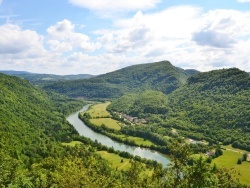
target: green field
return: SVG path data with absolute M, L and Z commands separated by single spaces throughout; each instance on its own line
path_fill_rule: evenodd
M 90 122 L 94 124 L 94 125 L 101 126 L 103 124 L 107 127 L 111 129 L 120 130 L 121 128 L 120 123 L 118 121 L 111 118 L 100 118 L 96 119 L 90 119 Z
M 116 154 L 110 153 L 109 153 L 106 151 L 97 151 L 97 153 L 101 155 L 101 156 L 112 164 L 112 167 L 118 170 L 126 170 L 131 167 L 131 164 L 129 159 L 123 158 Z M 120 161 L 124 160 L 123 161 L 123 162 Z
M 216 164 L 218 168 L 220 168 L 224 167 L 229 169 L 232 168 L 236 170 L 237 174 L 237 176 L 235 177 L 239 178 L 240 182 L 244 184 L 250 184 L 250 180 L 249 176 L 250 172 L 250 162 L 246 162 L 246 161 L 241 164 L 237 164 L 238 158 L 242 157 L 243 153 L 242 153 L 239 151 L 224 150 L 223 153 L 223 155 L 213 160 L 212 165 L 215 163 Z
M 106 110 L 107 106 L 111 103 L 109 102 L 104 102 L 106 103 L 96 104 L 94 105 L 90 107 L 90 108 L 87 112 L 89 113 L 92 118 L 103 117 L 108 117 L 108 116 L 110 117 L 111 116 L 109 112 Z
M 134 141 L 136 145 L 141 145 L 146 146 L 150 147 L 148 146 L 154 145 L 151 141 L 143 139 L 144 138 L 137 137 L 129 136 L 122 134 L 123 135 L 110 134 L 115 137 L 122 138 L 123 140 L 127 140 L 126 139 L 130 141 Z
M 111 164 L 114 169 L 121 170 L 126 170 L 130 168 L 131 166 L 130 159 L 125 158 L 121 157 L 118 155 L 113 153 L 109 153 L 106 151 L 97 151 L 98 155 L 99 154 Z M 142 169 L 142 171 L 140 175 L 141 176 L 145 177 L 146 176 L 151 177 L 153 173 L 153 170 L 146 169 Z M 144 168 L 146 166 L 143 162 L 142 164 L 143 164 L 142 168 Z

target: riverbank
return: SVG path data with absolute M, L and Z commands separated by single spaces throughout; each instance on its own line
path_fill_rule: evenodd
M 89 138 L 93 141 L 95 141 L 95 140 L 99 142 L 103 145 L 118 151 L 123 152 L 127 152 L 134 156 L 138 156 L 142 158 L 145 158 L 150 160 L 154 160 L 161 164 L 165 167 L 170 163 L 170 161 L 167 157 L 160 153 L 147 149 L 138 147 L 134 147 L 121 143 L 119 143 L 115 141 L 104 135 L 95 132 L 87 126 L 78 118 L 78 114 L 83 111 L 86 111 L 90 105 L 85 105 L 82 109 L 67 117 L 68 122 L 73 125 L 80 135 Z

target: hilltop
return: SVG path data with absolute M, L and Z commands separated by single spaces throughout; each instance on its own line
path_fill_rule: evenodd
M 194 70 L 184 70 L 180 68 L 173 66 L 170 62 L 166 61 L 162 61 L 160 62 L 151 63 L 145 64 L 135 65 L 128 67 L 109 73 L 85 80 L 69 81 L 58 82 L 54 84 L 44 87 L 46 90 L 50 90 L 73 97 L 81 97 L 89 99 L 110 99 L 117 98 L 127 93 L 132 92 L 145 90 L 149 89 L 164 92 L 162 93 L 168 94 L 172 92 L 184 84 L 189 76 L 198 72 Z

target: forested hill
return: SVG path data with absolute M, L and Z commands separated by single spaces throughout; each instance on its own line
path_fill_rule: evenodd
M 27 172 L 25 169 L 30 168 L 33 163 L 39 162 L 43 159 L 50 156 L 54 157 L 61 154 L 62 148 L 58 144 L 58 142 L 67 141 L 71 141 L 71 136 L 77 133 L 66 121 L 64 115 L 69 114 L 71 109 L 74 111 L 82 107 L 83 103 L 57 95 L 55 97 L 51 92 L 50 97 L 45 93 L 33 87 L 28 81 L 15 77 L 5 75 L 0 72 L 0 168 L 0 187 L 9 187 L 10 182 L 14 183 L 16 177 L 20 182 Z M 58 100 L 53 103 L 53 96 Z M 16 185 L 12 184 L 13 187 L 23 187 Z
M 33 85 L 45 86 L 46 85 L 51 84 L 58 81 L 70 80 L 85 79 L 93 77 L 93 75 L 86 74 L 70 75 L 62 75 L 46 74 L 42 74 L 32 73 L 24 71 L 8 71 L 0 70 L 0 72 L 8 75 L 20 77 L 21 78 L 27 80 Z
M 123 96 L 115 100 L 108 106 L 108 110 L 110 111 L 121 112 L 132 116 L 141 117 L 149 117 L 150 114 L 166 114 L 168 111 L 168 100 L 167 96 L 162 93 L 162 92 L 150 90 L 146 90 L 148 91 L 144 91 L 141 93 L 130 93 Z
M 169 96 L 169 106 L 172 110 L 168 117 L 174 117 L 169 122 L 179 121 L 179 125 L 183 130 L 187 130 L 191 129 L 193 133 L 198 139 L 209 138 L 214 141 L 219 141 L 228 144 L 232 144 L 236 147 L 249 150 L 250 152 L 250 142 L 249 144 L 250 134 L 250 78 L 247 73 L 235 68 L 229 69 L 217 70 L 196 75 L 189 78 L 187 84 Z M 196 132 L 200 134 L 195 134 Z
M 116 98 L 121 96 L 126 93 L 138 90 L 146 90 L 148 89 L 160 91 L 167 94 L 175 90 L 185 83 L 188 77 L 193 74 L 195 74 L 199 71 L 191 70 L 184 70 L 173 66 L 170 62 L 166 61 L 159 62 L 146 64 L 135 65 L 128 67 L 109 73 L 85 80 L 69 81 L 59 82 L 45 87 L 45 89 L 50 90 L 73 97 L 82 97 L 90 99 L 103 99 Z
M 146 113 L 153 114 L 158 110 L 162 109 L 165 113 L 159 117 L 163 118 L 164 126 L 169 127 L 173 127 L 178 129 L 185 135 L 200 140 L 204 139 L 213 142 L 222 142 L 226 144 L 232 144 L 236 147 L 249 150 L 250 152 L 250 115 L 250 78 L 248 73 L 235 68 L 230 69 L 216 70 L 204 73 L 200 73 L 189 78 L 186 84 L 165 97 L 159 94 L 153 93 L 149 94 L 146 98 L 153 98 L 152 103 L 149 100 L 142 100 L 146 96 L 143 94 L 137 96 L 133 95 L 127 95 L 114 101 L 109 107 L 110 110 L 123 112 L 132 115 L 138 115 L 142 117 L 151 117 Z M 162 99 L 164 106 L 156 105 Z
M 130 166 L 126 171 L 117 169 L 101 157 L 95 150 L 113 151 L 113 150 L 78 135 L 74 128 L 65 121 L 65 115 L 83 105 L 83 103 L 51 93 L 48 94 L 30 85 L 28 81 L 22 80 L 19 78 L 0 74 L 0 183 L 0 187 L 28 187 L 33 188 L 42 187 L 46 188 L 53 187 L 101 187 L 103 188 L 116 187 L 128 188 L 133 187 L 154 188 L 169 187 L 187 187 L 191 184 L 195 187 L 216 187 L 220 188 L 229 187 L 247 187 L 241 186 L 229 172 L 222 170 L 213 168 L 201 157 L 193 162 L 193 166 L 189 166 L 188 162 L 190 158 L 191 148 L 187 145 L 175 142 L 172 146 L 173 156 L 176 162 L 167 170 L 162 169 L 161 165 L 149 166 L 131 159 Z M 72 140 L 82 141 L 82 144 L 63 146 L 60 142 L 68 142 Z M 184 172 L 180 175 L 176 175 L 176 172 Z M 195 181 L 200 178 L 202 181 Z
M 46 143 L 52 140 L 63 141 L 67 140 L 70 133 L 75 132 L 66 122 L 64 115 L 68 114 L 83 106 L 83 102 L 77 101 L 61 96 L 50 93 L 50 96 L 40 90 L 33 87 L 28 81 L 15 77 L 5 75 L 0 73 L 0 135 L 1 145 L 0 149 L 6 149 L 5 153 L 8 153 L 22 159 L 30 161 L 35 161 L 41 158 L 41 156 L 46 156 L 48 151 L 41 148 L 39 146 Z

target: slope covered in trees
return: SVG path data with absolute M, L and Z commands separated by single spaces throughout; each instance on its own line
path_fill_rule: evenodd
M 217 70 L 199 74 L 189 78 L 187 84 L 169 96 L 169 105 L 172 110 L 168 115 L 167 120 L 168 124 L 178 124 L 183 129 L 185 133 L 190 135 L 193 134 L 199 139 L 212 139 L 209 141 L 219 141 L 228 144 L 232 143 L 237 147 L 244 149 L 250 150 L 249 144 L 250 132 L 250 100 L 249 102 L 250 94 L 250 78 L 247 73 L 235 68 L 229 69 Z
M 0 135 L 0 187 L 89 187 L 122 187 L 126 188 L 131 187 L 164 187 L 168 188 L 173 187 L 199 187 L 203 186 L 224 188 L 225 187 L 246 187 L 239 184 L 234 178 L 230 171 L 220 170 L 213 168 L 201 158 L 193 161 L 193 165 L 187 165 L 190 158 L 191 151 L 188 145 L 184 147 L 183 143 L 173 143 L 172 149 L 173 164 L 167 171 L 161 168 L 161 166 L 156 166 L 152 169 L 138 162 L 131 161 L 131 168 L 125 171 L 118 171 L 112 168 L 109 163 L 101 158 L 101 156 L 95 153 L 96 149 L 106 149 L 98 143 L 85 138 L 78 135 L 73 127 L 66 122 L 64 115 L 67 114 L 83 105 L 83 103 L 51 93 L 48 94 L 32 86 L 26 81 L 13 77 L 0 74 Z M 62 146 L 60 142 L 71 141 L 72 139 L 80 141 L 85 144 L 73 147 L 67 146 Z M 150 170 L 152 171 L 152 175 L 144 173 Z
M 25 162 L 27 165 L 35 161 L 38 161 L 45 156 L 48 156 L 49 152 L 53 151 L 53 140 L 62 141 L 70 140 L 69 135 L 76 132 L 73 128 L 66 123 L 64 116 L 79 108 L 83 105 L 83 102 L 70 99 L 65 97 L 50 93 L 50 96 L 47 94 L 31 86 L 28 82 L 15 77 L 0 74 L 0 119 L 1 149 L 5 149 L 7 154 L 9 150 L 9 155 Z
M 132 115 L 136 109 L 140 109 L 140 113 L 136 113 L 140 117 L 150 117 L 145 113 L 148 106 L 154 107 L 156 112 L 162 104 L 165 113 L 160 118 L 160 126 L 168 128 L 172 127 L 178 129 L 183 135 L 200 140 L 204 139 L 212 143 L 222 142 L 225 144 L 233 144 L 233 146 L 250 151 L 250 142 L 249 144 L 250 132 L 250 78 L 247 73 L 235 68 L 229 69 L 217 70 L 198 74 L 190 77 L 187 81 L 187 83 L 172 93 L 166 96 L 161 96 L 148 93 L 147 98 L 152 98 L 153 100 L 142 99 L 143 95 L 136 96 L 133 94 L 124 96 L 114 101 L 109 107 L 110 110 L 127 113 Z M 157 98 L 159 102 L 161 98 L 166 99 L 160 104 L 156 104 Z M 142 101 L 136 103 L 137 100 Z
M 115 100 L 108 106 L 108 110 L 111 111 L 121 112 L 132 116 L 147 117 L 151 114 L 166 114 L 168 111 L 168 99 L 166 95 L 158 91 L 148 90 L 143 92 L 135 93 L 131 93 L 123 96 Z
M 186 82 L 187 79 L 190 75 L 198 73 L 194 70 L 184 70 L 173 66 L 170 62 L 166 61 L 151 63 L 147 64 L 135 65 L 128 67 L 109 73 L 85 80 L 59 82 L 45 87 L 45 89 L 50 90 L 73 97 L 82 97 L 90 99 L 108 99 L 117 98 L 127 93 L 140 90 L 147 90 L 149 89 L 163 92 L 164 93 L 170 93 L 175 90 Z

